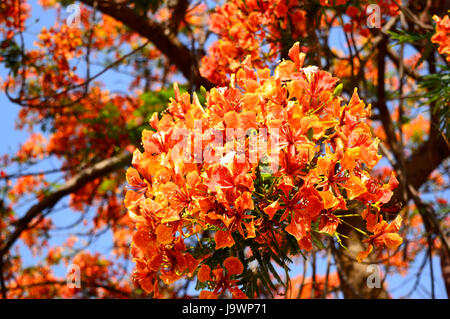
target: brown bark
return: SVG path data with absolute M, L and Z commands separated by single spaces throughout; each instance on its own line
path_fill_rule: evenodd
M 137 15 L 135 11 L 123 3 L 116 3 L 115 1 L 97 0 L 82 0 L 82 2 L 90 6 L 96 5 L 96 9 L 106 14 L 123 23 L 141 36 L 151 41 L 155 46 L 159 50 L 168 58 L 171 64 L 173 64 L 180 70 L 184 77 L 197 87 L 204 86 L 207 90 L 215 86 L 208 80 L 200 75 L 197 58 L 187 47 L 183 45 L 169 27 L 165 27 L 156 22 L 149 19 L 145 16 Z
M 335 258 L 339 264 L 339 273 L 341 284 L 341 289 L 345 298 L 353 299 L 356 298 L 360 299 L 389 298 L 389 295 L 383 285 L 379 288 L 369 286 L 366 281 L 373 272 L 367 267 L 371 264 L 377 264 L 373 253 L 361 263 L 356 261 L 356 255 L 360 252 L 366 250 L 365 244 L 361 242 L 364 239 L 362 235 L 353 228 L 345 224 L 340 224 L 338 228 L 338 232 L 350 238 L 342 238 L 343 245 L 348 249 L 340 248 L 335 253 Z M 360 229 L 365 229 L 364 223 L 360 217 L 345 218 L 347 222 Z
M 440 257 L 441 269 L 448 298 L 450 297 L 450 255 L 448 251 L 443 246 L 440 251 Z

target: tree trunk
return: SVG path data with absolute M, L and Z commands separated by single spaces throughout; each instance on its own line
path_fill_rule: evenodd
M 446 289 L 447 294 L 447 298 L 450 298 L 450 256 L 447 249 L 444 248 L 446 247 L 442 247 L 440 251 L 440 259 L 442 275 L 444 280 L 444 282 Z
M 377 265 L 375 259 L 374 254 L 369 255 L 363 262 L 359 263 L 356 259 L 356 254 L 367 249 L 362 242 L 364 236 L 351 227 L 345 224 L 340 224 L 337 230 L 340 233 L 350 238 L 342 238 L 342 243 L 347 249 L 340 247 L 335 252 L 335 259 L 338 264 L 339 274 L 341 285 L 341 289 L 346 299 L 360 298 L 358 299 L 389 298 L 387 291 L 383 286 L 381 273 L 375 274 L 376 267 L 369 267 L 370 264 Z M 364 222 L 360 216 L 347 218 L 346 221 L 360 229 L 365 229 Z M 371 285 L 372 282 L 369 277 L 379 275 L 381 284 L 379 287 Z

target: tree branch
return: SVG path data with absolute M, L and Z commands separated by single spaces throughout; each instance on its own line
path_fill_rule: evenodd
M 388 47 L 387 50 L 387 55 L 398 69 L 401 65 L 403 68 L 403 70 L 408 76 L 417 81 L 421 76 L 413 69 L 407 65 L 405 65 L 403 59 L 401 59 L 395 51 Z
M 170 28 L 164 27 L 158 23 L 149 19 L 144 16 L 139 16 L 134 12 L 132 8 L 128 7 L 122 3 L 115 3 L 114 1 L 100 0 L 81 0 L 85 4 L 91 6 L 97 5 L 97 9 L 103 13 L 106 14 L 123 23 L 141 36 L 149 40 L 179 69 L 186 79 L 192 79 L 193 83 L 198 87 L 203 86 L 208 90 L 215 86 L 208 80 L 201 76 L 198 66 L 198 62 L 196 57 L 187 47 L 183 45 L 175 35 L 171 33 Z
M 66 184 L 44 198 L 30 208 L 23 217 L 18 220 L 15 224 L 15 229 L 0 247 L 0 261 L 5 256 L 11 247 L 21 235 L 23 231 L 27 229 L 34 218 L 39 216 L 44 210 L 49 209 L 55 206 L 57 202 L 67 195 L 75 192 L 88 183 L 91 182 L 97 178 L 104 176 L 114 171 L 119 168 L 123 167 L 130 163 L 132 158 L 132 154 L 126 153 L 123 153 L 99 162 L 83 170 L 79 173 L 68 180 Z

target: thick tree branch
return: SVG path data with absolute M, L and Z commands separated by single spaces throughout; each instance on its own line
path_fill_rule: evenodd
M 440 260 L 442 273 L 444 280 L 445 288 L 446 286 L 447 297 L 450 298 L 450 256 L 449 252 L 445 249 L 441 247 L 440 254 Z
M 397 159 L 400 158 L 400 152 L 402 151 L 399 147 L 395 131 L 395 127 L 389 110 L 387 106 L 386 94 L 385 87 L 385 81 L 386 63 L 385 59 L 387 52 L 387 38 L 384 36 L 377 46 L 378 50 L 377 61 L 377 101 L 375 105 L 379 112 L 380 117 L 387 139 L 388 143 L 394 154 Z
M 423 144 L 406 160 L 405 169 L 408 178 L 408 182 L 416 189 L 417 189 L 426 182 L 429 176 L 450 154 L 450 150 L 444 138 L 440 135 L 438 136 L 432 136 Z
M 189 6 L 189 1 L 185 0 L 177 0 L 174 6 L 173 5 L 173 10 L 170 23 L 170 30 L 172 34 L 176 34 L 181 23 L 184 19 L 186 14 L 186 12 Z M 169 2 L 169 7 L 170 5 L 170 0 Z
M 82 0 L 80 1 L 90 6 L 96 5 L 98 10 L 106 14 L 123 23 L 141 36 L 149 40 L 179 69 L 186 79 L 192 80 L 193 84 L 198 87 L 203 86 L 208 90 L 215 86 L 208 80 L 201 76 L 198 65 L 197 57 L 185 46 L 178 39 L 171 31 L 168 27 L 164 27 L 158 23 L 147 18 L 147 17 L 137 15 L 133 9 L 122 3 L 115 3 L 114 1 L 98 0 Z

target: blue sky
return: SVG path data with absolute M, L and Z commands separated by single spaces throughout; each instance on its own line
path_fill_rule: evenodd
M 28 136 L 27 132 L 15 130 L 14 124 L 20 107 L 10 102 L 3 92 L 0 95 L 0 116 L 1 120 L 0 131 L 1 140 L 0 145 L 0 154 L 13 153 L 18 149 L 19 144 L 24 142 Z M 31 28 L 24 34 L 27 47 L 31 47 L 36 35 L 43 26 L 51 27 L 55 21 L 55 14 L 54 10 L 45 11 L 38 5 L 36 0 L 30 0 L 32 7 L 32 17 L 27 24 Z M 417 261 L 411 265 L 410 276 L 404 277 L 397 274 L 389 276 L 387 281 L 392 293 L 393 297 L 399 297 L 405 295 L 414 283 L 415 279 L 412 275 L 420 266 L 423 256 L 418 256 Z M 126 87 L 129 79 L 125 75 L 108 73 L 99 79 L 104 82 L 106 86 L 112 90 Z M 73 213 L 68 209 L 64 209 L 53 215 L 53 220 L 54 224 L 60 226 L 67 225 L 74 221 L 79 217 L 79 213 Z M 434 276 L 436 279 L 436 297 L 441 298 L 446 298 L 446 293 L 441 274 L 439 258 L 433 258 Z M 429 266 L 424 269 L 419 289 L 410 297 L 417 298 L 424 298 L 429 296 L 430 285 Z M 93 245 L 88 248 L 92 251 L 98 251 L 108 254 L 112 241 L 111 233 L 108 232 L 100 237 Z M 334 31 L 331 34 L 331 44 L 344 50 L 345 40 L 342 33 Z M 25 264 L 32 265 L 34 264 L 41 258 L 32 256 L 28 249 L 22 245 L 20 245 L 24 258 Z M 52 164 L 57 166 L 59 160 L 53 159 L 50 161 L 46 161 L 33 168 L 33 171 L 48 169 Z M 55 233 L 50 242 L 50 246 L 53 244 L 59 244 L 65 241 L 64 234 Z M 325 274 L 326 264 L 325 258 L 318 258 L 318 274 Z M 302 273 L 302 264 L 292 265 L 296 270 L 290 276 Z M 56 269 L 58 275 L 64 276 L 65 272 L 63 266 Z M 7 74 L 5 69 L 0 66 L 0 77 L 5 78 Z M 92 73 L 100 71 L 101 67 L 93 67 Z M 58 205 L 63 205 L 67 203 L 67 199 L 65 199 Z M 63 17 L 69 14 L 63 10 Z M 311 275 L 311 267 L 309 267 L 308 275 Z M 38 22 L 33 20 L 38 18 Z M 21 213 L 20 209 L 17 213 Z

